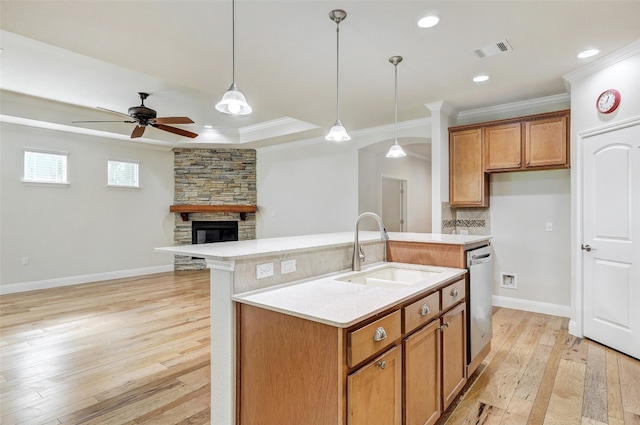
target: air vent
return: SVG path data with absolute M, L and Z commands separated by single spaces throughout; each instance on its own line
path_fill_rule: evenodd
M 482 58 L 508 52 L 513 50 L 506 39 L 498 42 L 492 43 L 473 50 L 472 51 L 478 58 Z

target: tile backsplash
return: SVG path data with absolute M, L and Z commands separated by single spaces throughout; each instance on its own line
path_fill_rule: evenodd
M 442 233 L 454 234 L 460 234 L 461 230 L 466 232 L 470 235 L 491 235 L 489 215 L 489 208 L 451 208 L 449 204 L 445 202 L 442 205 Z

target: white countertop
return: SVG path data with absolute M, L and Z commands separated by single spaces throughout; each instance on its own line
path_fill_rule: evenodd
M 269 254 L 280 254 L 300 250 L 321 247 L 339 246 L 353 243 L 354 236 L 352 232 L 341 232 L 339 233 L 332 233 L 249 240 L 192 245 L 185 245 L 155 248 L 155 252 L 198 257 L 224 261 L 243 258 L 249 258 Z M 438 234 L 394 232 L 389 233 L 390 240 L 397 241 L 455 244 L 463 245 L 490 240 L 491 236 Z M 359 242 L 380 241 L 380 233 L 377 231 L 359 231 Z
M 342 328 L 348 327 L 443 283 L 464 275 L 466 270 L 460 269 L 397 263 L 380 263 L 362 268 L 362 272 L 342 272 L 256 291 L 243 293 L 232 297 L 234 301 L 259 307 Z M 440 271 L 439 275 L 414 284 L 395 288 L 372 287 L 361 284 L 339 281 L 335 280 L 350 274 L 364 272 L 383 267 L 393 265 L 419 270 L 429 270 Z
M 219 260 L 228 260 L 253 257 L 268 254 L 279 254 L 312 248 L 338 246 L 354 243 L 354 232 L 342 232 L 340 233 L 332 233 L 249 240 L 191 245 L 186 245 L 155 248 L 154 252 L 161 252 L 179 255 L 194 256 Z M 359 242 L 380 241 L 380 233 L 377 231 L 359 231 Z
M 394 241 L 409 242 L 434 243 L 462 245 L 466 245 L 490 240 L 492 236 L 482 235 L 471 235 L 449 234 L 414 233 L 406 232 L 390 232 L 389 234 L 390 240 Z

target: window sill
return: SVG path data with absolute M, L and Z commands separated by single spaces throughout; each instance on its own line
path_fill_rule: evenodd
M 38 181 L 22 180 L 22 182 L 25 186 L 42 187 L 68 188 L 71 184 L 67 182 L 65 183 L 56 182 Z
M 140 185 L 136 187 L 132 186 L 109 185 L 106 186 L 106 187 L 111 190 L 115 190 L 134 191 L 140 191 L 141 189 Z

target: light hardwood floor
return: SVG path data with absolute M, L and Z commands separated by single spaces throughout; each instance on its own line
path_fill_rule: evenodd
M 180 272 L 160 274 L 2 296 L 0 302 L 0 422 L 4 425 L 33 424 L 41 425 L 64 424 L 209 424 L 209 305 L 208 272 Z M 494 337 L 490 354 L 472 377 L 463 392 L 439 421 L 438 425 L 478 424 L 609 425 L 640 425 L 640 362 L 589 340 L 572 337 L 567 332 L 568 319 L 501 308 L 494 309 Z

